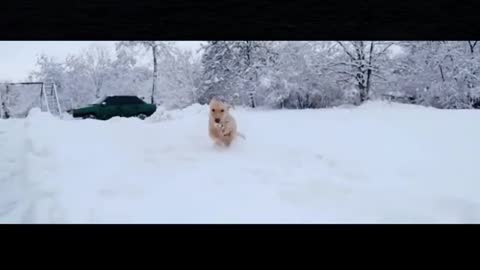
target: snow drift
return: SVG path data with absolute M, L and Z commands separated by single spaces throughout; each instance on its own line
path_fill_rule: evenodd
M 115 118 L 108 121 L 84 120 L 79 121 L 61 120 L 36 110 L 31 111 L 25 120 L 0 120 L 0 222 L 7 223 L 379 223 L 478 223 L 480 219 L 480 184 L 477 174 L 480 128 L 477 124 L 480 112 L 472 110 L 446 111 L 407 105 L 373 102 L 357 108 L 291 111 L 260 111 L 240 109 L 234 110 L 241 131 L 247 135 L 247 141 L 239 140 L 231 149 L 221 150 L 212 146 L 207 133 L 207 107 L 198 105 L 176 111 L 160 110 L 148 120 Z

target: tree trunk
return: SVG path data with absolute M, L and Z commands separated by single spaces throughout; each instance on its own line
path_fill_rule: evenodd
M 250 41 L 246 41 L 246 45 L 247 51 L 246 55 L 247 57 L 247 64 L 246 62 L 247 67 L 250 67 L 250 56 L 251 50 L 250 45 L 251 47 L 251 43 Z
M 246 41 L 246 65 L 248 70 L 247 74 L 248 82 L 248 86 L 250 93 L 249 92 L 250 98 L 250 104 L 251 108 L 255 108 L 256 107 L 255 100 L 254 95 L 255 97 L 255 90 L 253 82 L 253 78 L 251 64 L 251 48 L 252 44 L 251 41 Z
M 359 83 L 359 88 L 360 104 L 361 104 L 365 101 L 367 100 L 366 90 L 364 85 L 360 84 Z
M 256 107 L 254 95 L 254 92 L 250 91 L 252 92 L 249 92 L 249 95 L 250 99 L 251 107 L 254 108 Z
M 7 106 L 6 104 L 9 93 L 9 89 L 8 85 L 6 85 L 5 96 L 0 96 L 1 97 L 2 107 L 3 114 L 3 118 L 6 119 L 10 118 L 10 117 Z
M 442 67 L 440 64 L 439 67 L 441 75 L 442 81 L 445 82 L 445 80 Z
M 367 87 L 366 86 L 367 82 L 366 79 L 368 71 L 368 67 L 365 66 L 365 47 L 363 41 L 359 41 L 354 44 L 354 46 L 356 54 L 356 61 L 359 63 L 357 75 L 356 77 L 358 84 L 360 100 L 360 104 L 367 100 L 368 96 L 366 92 L 368 91 Z
M 477 41 L 476 41 L 472 43 L 472 41 L 468 41 L 469 47 L 470 47 L 470 51 L 473 55 L 474 51 L 474 49 L 477 44 Z
M 303 109 L 302 102 L 302 100 L 300 95 L 297 91 L 297 109 Z
M 373 51 L 374 46 L 374 42 L 372 41 L 370 44 L 370 49 L 369 60 L 367 70 L 367 71 L 366 90 L 365 97 L 368 101 L 370 90 L 370 83 L 372 71 L 372 66 L 371 68 L 372 63 Z
M 96 92 L 96 98 L 99 99 L 100 97 L 100 88 L 97 87 Z
M 151 103 L 155 105 L 155 101 L 154 96 L 156 91 L 157 85 L 158 72 L 157 67 L 157 46 L 155 45 L 152 46 L 153 62 L 153 79 L 151 97 Z

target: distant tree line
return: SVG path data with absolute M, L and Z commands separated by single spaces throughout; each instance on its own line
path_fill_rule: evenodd
M 334 41 L 207 41 L 202 47 L 201 57 L 194 57 L 192 52 L 181 50 L 172 42 L 149 41 L 118 41 L 115 53 L 100 45 L 94 45 L 76 55 L 71 55 L 62 61 L 45 55 L 38 56 L 35 72 L 31 73 L 27 81 L 51 81 L 56 83 L 62 104 L 66 109 L 86 105 L 106 95 L 133 94 L 168 108 L 183 108 L 194 103 L 206 104 L 212 96 L 220 96 L 239 106 L 297 109 L 314 108 L 325 108 L 346 104 L 358 105 L 373 99 L 385 99 L 446 109 L 464 109 L 480 107 L 479 75 L 480 63 L 478 41 L 428 41 L 402 42 L 356 41 L 345 42 Z M 0 87 L 0 113 L 5 114 L 4 110 L 14 103 L 27 102 L 20 98 L 15 98 L 13 92 L 7 93 L 4 87 Z

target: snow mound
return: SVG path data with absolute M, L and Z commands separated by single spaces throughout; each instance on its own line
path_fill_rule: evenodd
M 68 112 L 63 112 L 60 116 L 61 119 L 64 120 L 73 120 L 75 119 L 72 114 L 66 113 Z
M 187 107 L 184 109 L 183 110 L 184 113 L 188 113 L 199 114 L 203 113 L 208 112 L 209 107 L 207 106 L 209 105 L 202 105 L 197 103 Z
M 154 114 L 148 118 L 148 122 L 159 122 L 176 119 L 177 120 L 182 119 L 186 117 L 203 114 L 208 115 L 208 106 L 206 105 L 194 104 L 182 109 L 168 110 L 160 105 Z
M 42 112 L 40 108 L 34 107 L 29 110 L 26 118 L 28 122 L 34 121 L 38 122 L 45 121 L 49 121 L 53 119 L 54 119 L 54 117 L 51 113 L 47 112 Z
M 367 110 L 372 111 L 397 109 L 402 110 L 428 110 L 433 108 L 431 108 L 419 105 L 409 104 L 400 103 L 396 102 L 392 102 L 383 100 L 371 100 L 365 102 L 361 105 L 357 107 L 357 109 L 362 110 Z
M 34 117 L 43 113 L 40 108 L 35 107 L 31 108 L 28 112 L 27 117 Z
M 168 120 L 172 120 L 173 118 L 171 114 L 167 111 L 165 107 L 161 106 L 157 106 L 157 108 L 154 114 L 153 114 L 149 117 L 147 119 L 148 122 L 153 122 L 153 123 L 166 121 Z
M 194 104 L 185 108 L 178 110 L 173 111 L 172 113 L 176 116 L 180 118 L 182 118 L 189 115 L 196 115 L 203 114 L 208 115 L 208 105 Z

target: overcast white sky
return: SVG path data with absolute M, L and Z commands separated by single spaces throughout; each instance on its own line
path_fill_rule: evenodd
M 111 48 L 113 53 L 115 50 L 114 41 L 0 41 L 0 82 L 7 80 L 17 82 L 25 80 L 30 72 L 36 68 L 35 64 L 37 57 L 41 54 L 45 54 L 56 58 L 60 61 L 70 54 L 76 54 L 93 44 L 98 44 Z M 200 46 L 203 41 L 177 41 L 176 43 L 180 48 L 197 52 Z M 392 47 L 392 56 L 401 54 L 402 50 L 397 45 L 397 48 Z
M 70 54 L 75 54 L 94 43 L 103 45 L 109 47 L 114 51 L 114 41 L 29 41 L 0 41 L 0 81 L 10 80 L 11 81 L 21 81 L 26 79 L 28 75 L 35 67 L 37 56 L 43 53 L 61 60 Z M 200 47 L 201 41 L 179 41 L 175 43 L 182 49 L 197 51 Z

